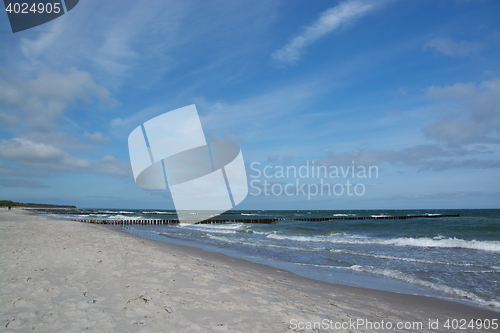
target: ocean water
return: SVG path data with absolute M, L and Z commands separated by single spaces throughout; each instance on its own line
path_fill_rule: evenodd
M 270 224 L 258 224 L 236 223 L 185 225 L 134 225 L 126 227 L 126 231 L 146 238 L 196 247 L 273 266 L 307 277 L 328 282 L 399 292 L 424 295 L 468 302 L 495 310 L 500 312 L 500 210 L 482 210 L 403 210 L 329 211 L 229 211 L 219 217 L 230 219 L 283 218 L 285 220 Z M 43 212 L 56 217 L 70 219 L 111 219 L 115 220 L 150 219 L 176 219 L 175 211 L 77 209 L 64 211 L 48 210 Z M 428 215 L 433 214 L 460 214 L 460 217 L 422 218 L 399 220 L 382 219 L 358 220 L 339 220 L 315 222 L 299 220 L 316 217 Z

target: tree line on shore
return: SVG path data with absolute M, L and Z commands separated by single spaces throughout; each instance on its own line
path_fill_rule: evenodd
M 68 205 L 63 205 L 47 204 L 27 203 L 14 202 L 10 200 L 0 200 L 0 207 L 19 207 L 40 208 L 76 208 L 76 206 Z

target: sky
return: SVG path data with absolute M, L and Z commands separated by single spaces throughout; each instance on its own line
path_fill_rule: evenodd
M 169 190 L 146 190 L 136 185 L 131 170 L 127 139 L 132 130 L 146 121 L 171 110 L 195 104 L 208 142 L 225 141 L 238 144 L 245 162 L 250 194 L 236 209 L 389 209 L 500 208 L 500 1 L 431 0 L 327 1 L 270 0 L 262 1 L 190 1 L 182 0 L 116 1 L 82 0 L 74 9 L 59 18 L 28 30 L 12 33 L 6 12 L 0 16 L 0 198 L 14 201 L 74 205 L 87 208 L 174 209 Z

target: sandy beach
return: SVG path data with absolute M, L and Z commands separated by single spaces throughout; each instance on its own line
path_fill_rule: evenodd
M 31 212 L 19 209 L 9 211 L 1 209 L 0 214 L 0 309 L 1 331 L 78 332 L 88 330 L 102 332 L 268 332 L 298 331 L 337 332 L 378 332 L 383 331 L 406 332 L 465 331 L 443 327 L 447 322 L 478 319 L 483 323 L 500 318 L 500 313 L 452 302 L 426 297 L 393 293 L 331 284 L 300 277 L 288 272 L 211 252 L 139 238 L 114 228 L 36 216 Z M 466 331 L 499 331 L 492 329 L 470 329 Z

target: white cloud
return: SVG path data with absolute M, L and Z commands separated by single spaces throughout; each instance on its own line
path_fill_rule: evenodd
M 317 160 L 317 165 L 350 165 L 354 160 L 357 165 L 376 165 L 383 163 L 400 166 L 416 167 L 420 170 L 432 170 L 437 171 L 453 169 L 491 169 L 500 168 L 500 160 L 489 158 L 470 158 L 471 155 L 482 156 L 491 155 L 498 152 L 498 145 L 500 141 L 500 79 L 496 78 L 476 84 L 472 82 L 455 84 L 441 87 L 437 86 L 428 87 L 426 96 L 439 102 L 433 109 L 439 116 L 434 122 L 421 129 L 426 138 L 443 144 L 432 144 L 418 145 L 398 150 L 357 150 L 345 153 L 333 154 L 326 158 Z
M 129 161 L 125 161 L 119 160 L 112 156 L 108 155 L 99 160 L 93 161 L 92 167 L 89 171 L 93 173 L 100 174 L 104 174 L 111 175 L 117 177 L 128 177 L 132 178 L 132 173 L 130 163 Z
M 486 136 L 484 134 L 487 130 L 486 124 L 484 123 L 477 122 L 471 119 L 463 119 L 443 118 L 432 124 L 427 126 L 423 130 L 424 135 L 428 138 L 448 143 L 456 144 L 471 143 L 500 143 L 500 139 Z
M 77 99 L 89 103 L 95 96 L 101 102 L 105 103 L 112 107 L 117 104 L 116 100 L 111 97 L 109 91 L 104 87 L 94 82 L 89 73 L 84 71 L 80 71 L 73 67 L 63 73 L 45 69 L 40 71 L 35 79 L 24 79 L 10 76 L 7 80 L 0 78 L 0 102 L 4 105 L 6 109 L 10 109 L 23 115 L 23 119 L 32 129 L 39 130 L 47 130 L 55 128 L 66 108 Z
M 43 64 L 58 68 L 70 65 L 91 69 L 100 82 L 106 82 L 108 86 L 118 86 L 130 79 L 140 88 L 152 87 L 170 70 L 189 63 L 191 70 L 197 70 L 215 65 L 227 70 L 228 59 L 254 59 L 255 51 L 263 48 L 263 38 L 269 38 L 268 29 L 274 22 L 276 14 L 280 6 L 280 0 L 258 1 L 222 1 L 215 6 L 201 0 L 188 1 L 178 0 L 149 0 L 146 4 L 132 0 L 121 0 L 118 7 L 114 1 L 81 1 L 76 10 L 44 25 L 44 34 L 35 30 L 21 38 L 20 45 L 21 52 L 15 52 L 16 58 L 12 57 L 16 70 L 27 71 Z M 205 55 L 201 58 L 192 56 L 199 52 Z M 231 67 L 229 71 L 236 74 Z
M 123 124 L 124 123 L 123 119 L 118 117 L 119 118 L 112 119 L 110 122 L 110 126 L 113 127 L 119 126 Z
M 472 83 L 457 83 L 452 86 L 448 86 L 440 87 L 432 86 L 427 89 L 427 96 L 440 101 L 440 108 L 446 110 L 443 116 L 435 122 L 423 128 L 424 135 L 428 138 L 450 144 L 491 143 L 500 143 L 500 79 L 496 78 L 478 84 Z
M 37 170 L 48 170 L 54 172 L 70 172 L 74 173 L 87 172 L 98 174 L 105 174 L 117 177 L 126 177 L 131 176 L 131 168 L 129 162 L 122 161 L 108 155 L 99 160 L 94 160 L 76 156 L 50 144 L 36 142 L 23 138 L 14 138 L 9 140 L 3 139 L 0 140 L 0 157 Z
M 428 87 L 426 94 L 429 97 L 436 99 L 448 98 L 451 99 L 465 99 L 473 97 L 476 92 L 476 87 L 474 83 L 471 82 L 467 83 L 457 83 L 452 86 L 447 85 L 443 87 L 436 86 L 432 86 Z
M 263 130 L 270 130 L 274 132 L 274 128 L 269 128 L 263 125 L 268 124 L 279 119 L 280 121 L 290 115 L 295 113 L 307 104 L 312 98 L 322 94 L 329 88 L 323 84 L 323 81 L 305 81 L 298 84 L 292 84 L 270 92 L 250 98 L 240 100 L 232 102 L 221 102 L 209 103 L 205 102 L 200 98 L 197 99 L 196 104 L 203 124 L 206 129 L 219 133 L 224 132 L 236 133 L 244 140 L 246 139 L 241 135 L 250 134 L 257 140 L 258 133 Z
M 375 9 L 380 2 L 347 1 L 338 5 L 323 12 L 318 19 L 305 29 L 302 33 L 295 37 L 287 44 L 282 48 L 272 54 L 272 58 L 280 63 L 293 64 L 299 60 L 306 47 L 322 37 L 346 24 L 350 23 Z
M 50 162 L 60 160 L 64 154 L 62 150 L 50 145 L 34 142 L 26 139 L 16 138 L 7 140 L 2 138 L 0 141 L 0 157 L 19 162 L 30 163 L 36 162 L 39 163 Z
M 168 103 L 159 103 L 142 109 L 123 119 L 119 117 L 115 118 L 110 121 L 110 126 L 113 128 L 119 128 L 128 132 L 129 133 L 136 127 L 140 124 L 146 121 L 167 111 L 170 111 L 176 109 L 172 104 Z M 177 108 L 183 106 L 185 105 L 178 105 Z
M 8 126 L 10 126 L 17 125 L 19 121 L 18 120 L 15 116 L 10 115 L 2 111 L 0 111 L 0 122 L 5 125 Z
M 419 145 L 400 150 L 358 150 L 346 153 L 336 154 L 326 158 L 315 160 L 316 165 L 333 166 L 349 166 L 354 161 L 356 165 L 373 166 L 378 166 L 382 163 L 387 163 L 392 165 L 403 166 L 417 167 L 421 170 L 430 170 L 439 171 L 453 169 L 462 169 L 466 168 L 473 169 L 481 169 L 500 168 L 500 161 L 491 159 L 480 159 L 474 158 L 464 159 L 463 156 L 485 153 L 481 151 L 467 150 L 454 150 L 444 149 L 436 145 Z
M 109 84 L 118 77 L 128 77 L 133 67 L 139 67 L 144 71 L 144 61 L 157 61 L 159 66 L 154 69 L 163 72 L 172 66 L 167 55 L 172 48 L 182 40 L 176 33 L 192 5 L 184 1 L 174 0 L 170 1 L 156 0 L 150 0 L 147 5 L 131 0 L 121 0 L 119 7 L 113 2 L 102 2 L 88 1 L 80 2 L 77 9 L 45 25 L 45 29 L 50 29 L 50 32 L 30 35 L 20 39 L 20 52 L 28 59 L 24 63 L 25 67 L 33 67 L 38 66 L 42 63 L 58 67 L 69 64 L 77 64 L 82 67 L 93 67 L 99 71 L 96 75 L 101 75 L 101 81 L 107 80 Z M 154 39 L 155 31 L 161 31 L 164 36 L 161 40 Z
M 244 141 L 238 136 L 233 134 L 227 133 L 220 135 L 214 132 L 207 132 L 206 135 L 209 142 L 232 142 L 236 144 L 240 144 Z
M 95 150 L 98 148 L 94 145 L 91 145 L 82 143 L 76 138 L 68 136 L 67 132 L 55 131 L 53 132 L 30 132 L 24 133 L 19 136 L 24 139 L 27 139 L 34 142 L 47 144 L 65 150 Z
M 26 38 L 20 38 L 20 49 L 23 55 L 27 58 L 33 63 L 37 63 L 36 59 L 38 55 L 44 52 L 49 51 L 54 45 L 61 41 L 61 36 L 64 32 L 66 30 L 64 25 L 66 17 L 60 17 L 59 19 L 52 22 L 52 28 L 50 32 L 40 34 L 38 39 L 31 40 Z
M 463 41 L 457 42 L 451 39 L 441 37 L 437 37 L 430 40 L 425 44 L 425 49 L 429 48 L 434 49 L 444 55 L 452 57 L 470 57 L 476 55 L 478 55 L 483 48 L 483 44 L 475 42 Z
M 85 130 L 83 137 L 89 140 L 94 141 L 100 143 L 108 143 L 110 142 L 110 138 L 108 137 L 104 137 L 102 133 L 98 132 L 96 132 L 93 134 L 89 133 L 86 131 Z

